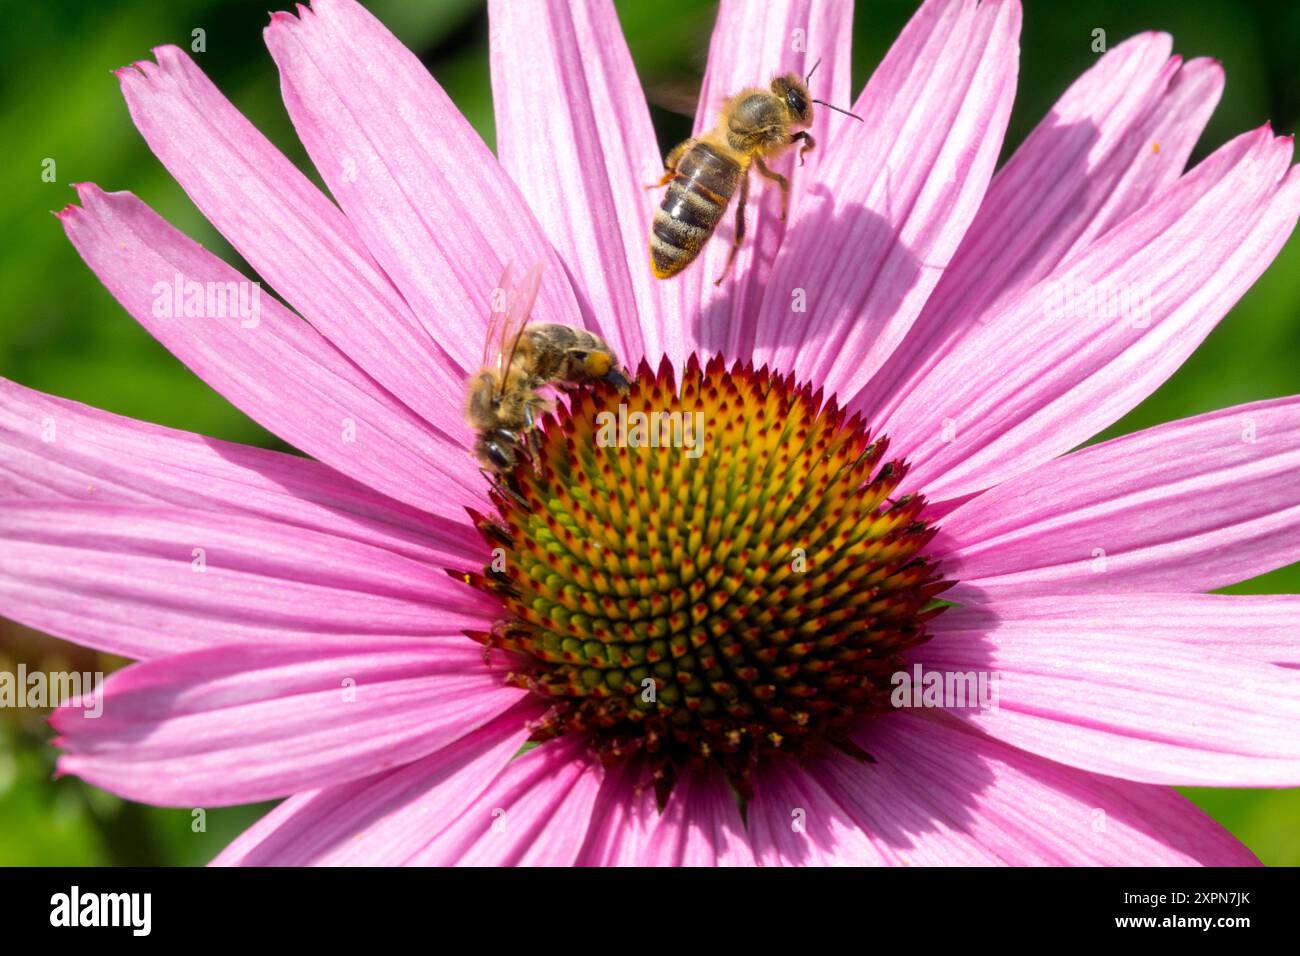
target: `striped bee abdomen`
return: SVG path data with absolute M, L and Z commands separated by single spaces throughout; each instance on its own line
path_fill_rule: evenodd
M 700 249 L 711 236 L 743 174 L 742 166 L 707 143 L 695 144 L 681 156 L 660 207 L 655 213 L 650 240 L 651 263 L 656 278 L 668 278 L 680 272 L 696 258 Z

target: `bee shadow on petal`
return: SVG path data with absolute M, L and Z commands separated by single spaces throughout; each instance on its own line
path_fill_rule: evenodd
M 836 209 L 831 190 L 820 182 L 807 185 L 792 211 L 792 220 L 777 248 L 763 237 L 755 237 L 755 257 L 745 270 L 723 281 L 725 293 L 707 304 L 696 319 L 695 333 L 704 350 L 777 362 L 788 369 L 791 365 L 802 380 L 815 377 L 821 365 L 827 368 L 854 323 L 884 323 L 921 276 L 921 264 L 902 243 L 888 219 L 858 203 Z M 776 225 L 766 215 L 750 228 L 754 231 Z M 732 231 L 720 229 L 715 242 L 728 243 Z
M 800 379 L 820 380 L 832 370 L 851 372 L 881 335 L 899 336 L 922 330 L 910 322 L 922 313 L 934 290 L 917 290 L 918 283 L 937 284 L 949 262 L 930 253 L 931 262 L 908 247 L 899 230 L 920 234 L 906 203 L 918 200 L 897 194 L 892 186 L 872 195 L 872 207 L 838 197 L 833 183 L 812 181 L 793 200 L 790 225 L 778 244 L 756 237 L 760 229 L 773 226 L 768 205 L 750 220 L 750 233 L 758 261 L 748 263 L 753 277 L 734 277 L 723 283 L 727 292 L 706 305 L 696 320 L 697 339 L 705 349 L 794 367 Z M 1054 266 L 1097 213 L 1096 203 L 1084 201 L 1087 195 L 1107 195 L 1136 162 L 1151 162 L 1146 142 L 1122 141 L 1111 148 L 1134 153 L 1129 163 L 1112 161 L 1101 176 L 1089 168 L 1102 160 L 1094 154 L 1101 133 L 1092 122 L 1067 123 L 1050 116 L 1057 124 L 1038 128 L 1016 154 L 1021 163 L 1013 181 L 1032 184 L 1032 206 L 1050 211 L 1049 237 L 1021 236 L 1009 243 L 996 238 L 1002 232 L 991 222 L 980 230 L 977 219 L 951 257 L 964 251 L 967 263 L 958 301 L 945 303 L 943 322 L 952 332 L 982 321 L 1009 288 L 1012 292 L 1045 265 Z M 724 246 L 731 238 L 728 216 L 714 241 Z M 908 327 L 885 331 L 894 318 L 907 319 Z M 997 221 L 1007 221 L 999 208 L 987 213 Z

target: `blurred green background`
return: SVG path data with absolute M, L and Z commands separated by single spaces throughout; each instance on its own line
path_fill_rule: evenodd
M 193 29 L 206 30 L 206 51 L 195 57 L 222 90 L 301 167 L 310 168 L 280 102 L 277 73 L 261 41 L 267 0 L 56 0 L 37 3 L 2 0 L 0 39 L 0 153 L 0 237 L 0 374 L 29 386 L 138 418 L 266 447 L 284 447 L 195 378 L 125 314 L 78 259 L 51 213 L 74 198 L 67 184 L 88 179 L 108 189 L 131 189 L 185 232 L 252 274 L 148 152 L 129 120 L 110 70 L 148 55 L 149 48 L 167 42 L 189 47 Z M 1278 132 L 1294 132 L 1300 108 L 1300 4 L 1293 0 L 1097 0 L 1075 3 L 1026 0 L 1019 90 L 1004 157 L 1016 146 L 1070 82 L 1092 62 L 1091 31 L 1103 27 L 1111 45 L 1142 29 L 1169 30 L 1181 55 L 1218 57 L 1227 71 L 1227 89 L 1192 162 L 1236 134 L 1270 119 Z M 0 710 L 0 864 L 203 864 L 266 808 L 250 807 L 208 811 L 205 830 L 196 833 L 189 810 L 163 810 L 131 804 L 73 779 L 52 780 L 54 755 L 42 712 Z M 1300 242 L 1299 235 L 1196 354 L 1167 384 L 1103 437 L 1236 403 L 1300 392 Z M 494 140 L 488 72 L 486 11 L 478 0 L 372 0 L 368 5 L 427 65 L 490 145 Z M 653 104 L 677 103 L 699 85 L 713 18 L 713 5 L 696 0 L 622 0 L 617 7 L 641 78 Z M 1300 864 L 1300 790 L 1194 790 L 1186 792 L 1270 864 Z M 122 664 L 0 620 L 0 668 L 105 669 Z M 854 74 L 858 90 L 916 5 L 908 0 L 859 0 L 855 17 Z M 1300 592 L 1300 564 L 1230 590 L 1241 592 Z M 653 112 L 662 145 L 671 145 L 688 134 L 689 120 L 657 105 Z M 57 163 L 57 183 L 42 182 L 42 162 L 49 157 Z

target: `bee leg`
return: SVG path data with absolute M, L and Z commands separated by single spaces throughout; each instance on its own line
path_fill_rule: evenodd
M 517 491 L 511 486 L 503 482 L 498 483 L 497 487 L 521 506 L 525 508 L 529 507 L 528 501 Z
M 674 177 L 678 163 L 682 155 L 697 143 L 693 137 L 680 143 L 670 151 L 665 160 L 665 172 L 659 181 L 646 187 L 648 190 L 657 188 L 667 185 Z
M 540 472 L 540 455 L 542 450 L 541 433 L 535 429 L 530 429 L 527 433 L 527 443 L 535 474 Z
M 780 220 L 785 221 L 787 212 L 789 187 L 789 180 L 782 175 L 773 171 L 765 165 L 761 158 L 756 156 L 753 161 L 761 175 L 777 183 L 781 192 L 781 211 Z
M 527 507 L 528 503 L 524 497 L 511 487 L 505 476 L 491 472 L 481 467 L 480 471 L 488 481 L 493 488 L 511 497 L 522 506 Z
M 535 394 L 524 406 L 526 429 L 533 430 L 541 417 L 553 410 L 554 403 Z
M 515 485 L 515 479 L 511 475 L 508 479 L 504 478 L 498 483 L 497 487 L 523 507 L 528 508 L 528 502 L 517 489 Z
M 748 197 L 749 183 L 749 178 L 746 173 L 741 178 L 736 214 L 735 233 L 723 272 L 715 282 L 715 285 L 720 285 L 729 272 L 744 238 L 746 229 L 745 218 L 745 211 Z
M 804 154 L 814 148 L 816 144 L 814 139 L 805 131 L 801 131 L 792 135 L 790 143 L 792 144 L 801 140 L 803 144 L 799 151 L 800 166 L 805 165 Z
M 521 436 L 531 459 L 534 472 L 540 473 L 539 458 L 541 450 L 541 435 L 536 426 L 537 417 L 533 404 L 525 404 L 523 410 L 526 426 Z

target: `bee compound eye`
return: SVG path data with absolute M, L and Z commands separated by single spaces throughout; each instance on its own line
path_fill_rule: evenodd
M 802 120 L 808 116 L 809 105 L 802 92 L 796 88 L 792 87 L 786 91 L 786 100 L 788 108 L 794 118 Z
M 511 460 L 502 447 L 495 442 L 488 442 L 485 447 L 487 456 L 493 465 L 499 468 L 504 469 L 510 468 Z

